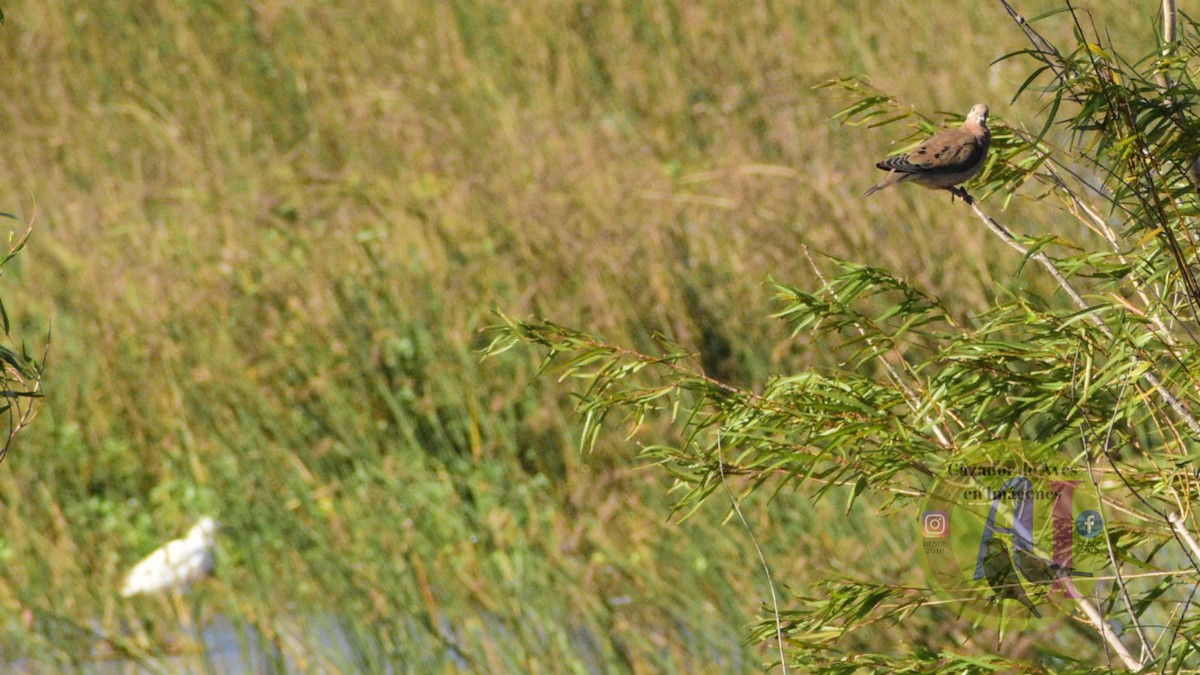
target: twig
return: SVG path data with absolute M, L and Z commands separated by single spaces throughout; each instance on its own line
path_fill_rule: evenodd
M 1144 628 L 1134 608 L 1127 581 L 1128 576 L 1124 575 L 1113 545 L 1111 533 L 1105 527 L 1104 536 L 1109 561 L 1113 564 L 1115 581 L 1120 592 L 1121 597 L 1141 645 L 1141 656 L 1153 661 L 1154 655 L 1153 650 L 1145 634 Z M 1089 450 L 1084 455 L 1089 478 L 1095 490 L 1102 518 L 1106 517 L 1103 512 L 1104 500 L 1100 484 L 1096 477 L 1095 467 L 1092 460 L 1092 454 Z M 1110 417 L 1101 451 L 1111 464 L 1113 460 L 1110 454 L 1111 439 L 1116 416 Z M 1128 377 L 1124 377 L 1117 401 L 1123 400 L 1129 383 Z M 1087 438 L 1083 436 L 1084 447 L 1087 451 Z M 1085 415 L 1084 423 L 1090 425 Z M 1073 400 L 1077 408 L 1079 402 Z
M 718 427 L 717 436 L 718 466 L 722 483 L 730 498 L 732 506 L 748 535 L 755 549 L 764 572 L 771 595 L 777 644 L 782 671 L 785 675 L 789 672 L 785 655 L 779 601 L 769 565 L 754 533 L 743 513 L 736 497 L 728 483 L 724 469 L 723 452 L 721 440 L 721 431 Z
M 1017 12 L 1006 0 L 1000 0 L 1005 10 L 1025 34 L 1037 51 L 1043 55 L 1044 60 L 1053 71 L 1058 79 L 1062 80 L 1068 75 L 1073 75 L 1060 54 L 1034 29 L 1029 24 L 1024 17 Z
M 1090 600 L 1085 598 L 1079 598 L 1077 602 L 1081 609 L 1104 639 L 1106 644 L 1115 652 L 1128 669 L 1139 672 L 1145 665 L 1133 656 L 1112 629 L 1104 620 L 1100 612 Z
M 1196 559 L 1200 559 L 1200 547 L 1192 534 L 1186 529 L 1184 521 L 1180 515 L 1176 513 L 1172 513 L 1168 517 L 1169 522 L 1176 533 L 1183 541 Z
M 1172 54 L 1177 39 L 1176 6 L 1175 0 L 1162 0 L 1163 30 L 1163 39 L 1164 47 L 1161 53 L 1162 57 L 1168 57 Z M 1172 101 L 1169 92 L 1173 84 L 1165 69 L 1161 69 L 1158 75 L 1158 83 L 1168 101 Z

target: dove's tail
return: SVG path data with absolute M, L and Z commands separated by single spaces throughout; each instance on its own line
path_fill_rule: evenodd
M 867 197 L 885 188 L 897 183 L 901 182 L 907 178 L 910 174 L 894 171 L 890 171 L 885 178 L 862 194 L 862 197 Z

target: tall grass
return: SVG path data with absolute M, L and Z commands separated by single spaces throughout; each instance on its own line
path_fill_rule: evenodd
M 1023 72 L 991 61 L 1023 44 L 988 2 L 875 3 L 505 2 L 199 2 L 5 2 L 0 207 L 36 218 L 35 234 L 5 289 L 17 333 L 33 340 L 54 328 L 45 410 L 1 469 L 0 608 L 13 619 L 0 628 L 5 657 L 69 665 L 111 655 L 145 660 L 178 647 L 188 625 L 221 614 L 249 626 L 272 658 L 320 670 L 322 646 L 312 627 L 340 621 L 363 667 L 565 670 L 752 670 L 771 657 L 741 643 L 766 591 L 744 531 L 724 523 L 724 505 L 713 503 L 682 524 L 668 519 L 670 477 L 640 466 L 637 447 L 666 431 L 655 426 L 581 456 L 571 399 L 533 376 L 538 364 L 521 356 L 479 363 L 480 331 L 496 308 L 588 327 L 620 343 L 645 345 L 657 330 L 713 357 L 705 366 L 725 380 L 743 382 L 823 362 L 772 321 L 767 277 L 800 283 L 807 275 L 800 245 L 886 264 L 970 310 L 1012 280 L 1016 264 L 939 196 L 898 190 L 865 203 L 856 196 L 873 182 L 871 160 L 892 151 L 884 135 L 827 123 L 839 102 L 811 85 L 854 71 L 927 110 L 963 111 L 983 99 L 1002 117 L 1031 114 L 1004 106 Z M 912 567 L 895 534 L 788 494 L 750 508 L 780 582 L 801 587 L 832 569 L 872 569 L 854 554 L 884 544 L 895 573 Z M 125 567 L 205 512 L 224 521 L 216 578 L 179 603 L 118 600 L 115 590 Z M 948 241 L 971 265 L 943 265 Z M 1051 227 L 1031 211 L 1029 229 Z M 1129 34 L 1151 33 L 1135 16 Z

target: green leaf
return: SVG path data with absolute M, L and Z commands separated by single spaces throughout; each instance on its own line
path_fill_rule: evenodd
M 865 476 L 860 475 L 856 481 L 847 502 L 846 511 L 847 515 L 849 514 L 857 498 L 864 492 L 868 485 L 868 482 Z

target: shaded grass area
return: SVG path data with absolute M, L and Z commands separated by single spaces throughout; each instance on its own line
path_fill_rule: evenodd
M 645 347 L 658 330 L 697 350 L 708 373 L 739 385 L 827 361 L 770 319 L 768 276 L 798 284 L 812 280 L 801 245 L 896 269 L 970 312 L 999 287 L 1017 288 L 1016 266 L 940 196 L 897 190 L 864 203 L 856 196 L 875 180 L 869 159 L 892 151 L 882 133 L 837 127 L 825 120 L 840 102 L 811 85 L 856 71 L 927 110 L 964 111 L 978 99 L 1008 117 L 1007 97 L 1025 75 L 1017 63 L 987 64 L 1024 44 L 991 4 L 946 1 L 874 11 L 878 3 L 488 2 L 404 3 L 152 2 L 137 3 L 7 3 L 0 38 L 6 68 L 1 206 L 37 217 L 35 235 L 5 292 L 19 336 L 54 333 L 45 411 L 0 472 L 4 525 L 0 603 L 14 620 L 0 629 L 8 657 L 67 665 L 109 653 L 156 654 L 175 645 L 187 621 L 220 613 L 253 626 L 268 653 L 319 669 L 320 646 L 286 638 L 304 617 L 343 617 L 366 665 L 527 670 L 755 670 L 773 655 L 741 640 L 768 593 L 744 531 L 723 522 L 728 500 L 718 498 L 682 525 L 668 520 L 670 479 L 637 461 L 637 445 L 674 438 L 660 423 L 581 456 L 569 385 L 537 378 L 534 354 L 479 362 L 492 307 L 587 327 L 615 342 Z M 757 528 L 781 584 L 800 588 L 833 571 L 906 580 L 913 574 L 904 532 L 859 506 L 852 522 L 787 490 L 770 506 L 751 502 Z M 119 576 L 129 564 L 206 512 L 224 521 L 217 575 L 186 606 L 116 599 Z M 879 639 L 937 639 L 928 625 L 880 629 Z M 1053 226 L 1018 199 L 1011 210 L 1034 230 Z M 953 14 L 956 40 L 929 18 Z M 886 560 L 859 561 L 884 542 Z M 124 636 L 126 653 L 101 637 Z

